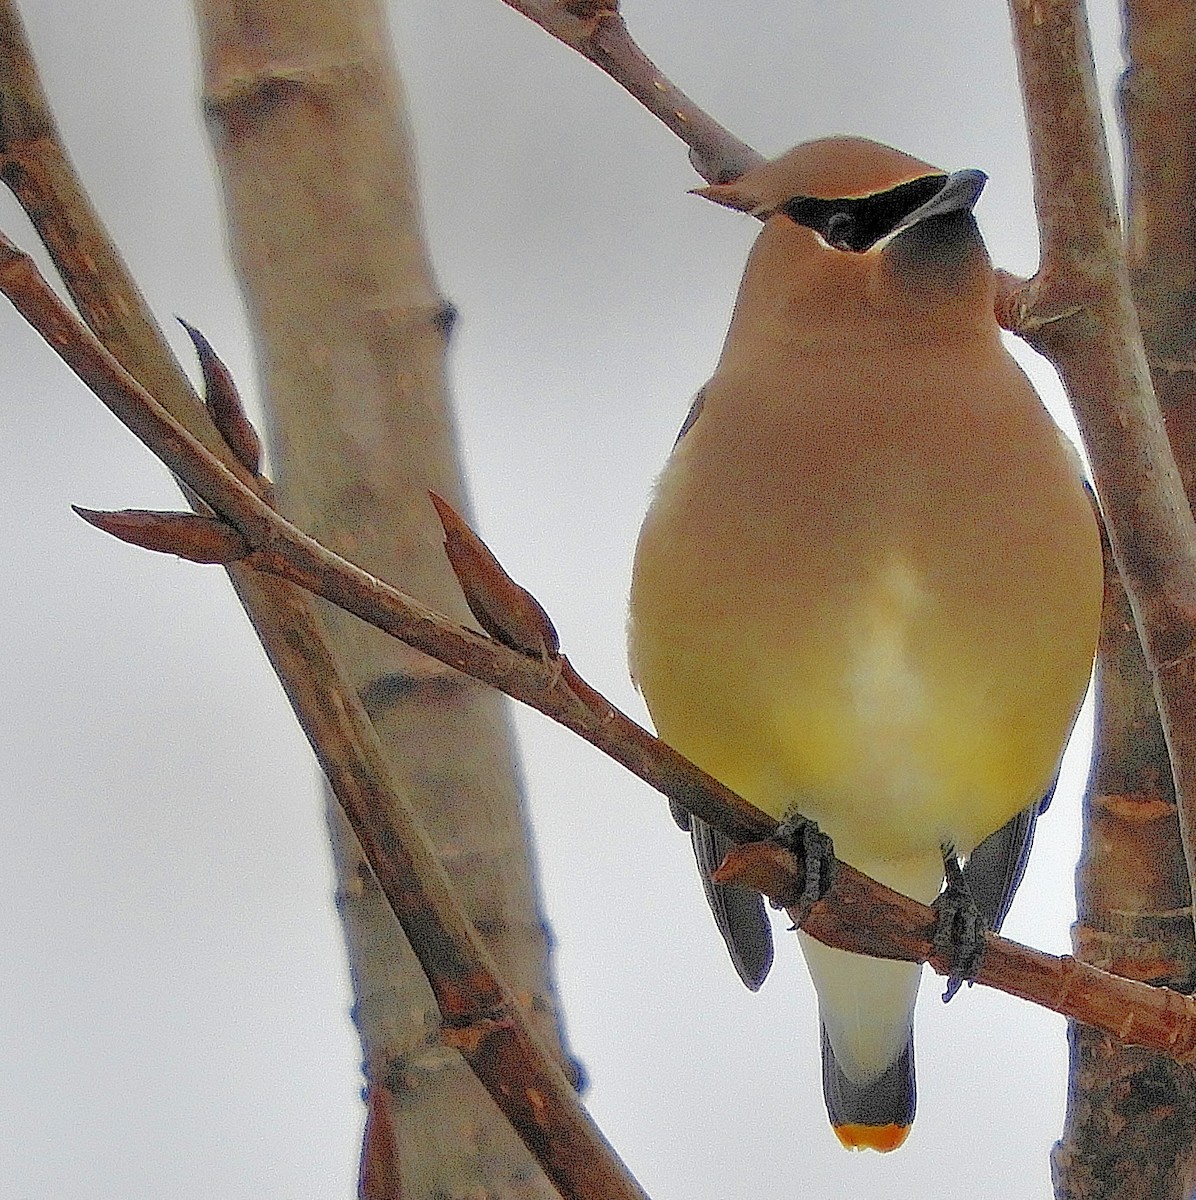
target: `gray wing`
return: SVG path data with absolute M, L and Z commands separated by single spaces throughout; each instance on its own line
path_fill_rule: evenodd
M 770 924 L 763 897 L 751 888 L 717 883 L 711 877 L 735 842 L 673 804 L 673 815 L 678 824 L 689 831 L 700 875 L 707 900 L 736 970 L 745 985 L 752 991 L 758 990 L 767 976 L 773 960 L 773 946 Z
M 998 933 L 1023 877 L 1031 849 L 1037 819 L 1050 805 L 1058 780 L 1057 772 L 1041 800 L 1022 812 L 976 847 L 963 869 L 964 879 L 990 929 Z M 1104 527 L 1095 493 L 1089 481 L 1085 479 L 1083 483 L 1103 536 Z
M 1024 875 L 1031 849 L 1037 819 L 1049 807 L 1057 781 L 1057 775 L 1042 799 L 1021 812 L 977 846 L 963 868 L 964 882 L 988 929 L 995 933 L 999 932 Z M 943 996 L 944 1003 L 953 998 L 964 980 L 952 977 L 949 981 Z
M 1040 801 L 1019 813 L 1004 826 L 988 837 L 975 849 L 963 868 L 965 882 L 990 930 L 998 933 L 1024 875 L 1032 845 L 1037 817 L 1049 807 L 1056 781 L 1052 781 L 1051 787 Z
M 703 386 L 696 394 L 674 442 L 674 449 L 680 443 L 696 422 L 701 412 L 705 399 Z

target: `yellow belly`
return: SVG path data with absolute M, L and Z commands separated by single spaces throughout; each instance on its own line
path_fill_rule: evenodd
M 662 738 L 774 817 L 796 810 L 820 822 L 843 859 L 876 873 L 877 864 L 918 861 L 921 874 L 944 841 L 965 853 L 1040 796 L 1049 785 L 1088 681 L 1099 613 L 1102 568 L 1094 520 L 1049 427 L 1031 429 L 1041 443 L 1012 448 L 996 443 L 943 468 L 920 443 L 883 445 L 860 464 L 831 446 L 823 460 L 806 457 L 788 469 L 776 457 L 823 430 L 703 431 L 704 412 L 663 479 L 638 547 L 632 594 L 630 641 L 633 670 Z M 710 440 L 755 436 L 727 462 Z M 689 454 L 713 456 L 698 474 L 686 468 Z M 700 494 L 688 485 L 695 473 L 705 481 Z M 905 427 L 895 423 L 889 441 L 897 444 Z M 842 440 L 864 435 L 847 428 Z
M 988 621 L 966 630 L 935 615 L 941 603 L 916 587 L 909 573 L 890 563 L 852 603 L 835 613 L 803 614 L 794 628 L 765 637 L 761 626 L 737 648 L 730 637 L 711 637 L 695 649 L 666 636 L 640 658 L 640 683 L 662 738 L 775 817 L 796 809 L 818 821 L 846 859 L 905 858 L 950 841 L 963 853 L 1039 797 L 1050 781 L 1082 692 L 1087 671 L 1086 651 L 1078 647 L 1065 671 L 1045 669 L 1030 638 L 1010 628 L 1001 639 Z

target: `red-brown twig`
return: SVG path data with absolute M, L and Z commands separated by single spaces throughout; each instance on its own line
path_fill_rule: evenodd
M 735 839 L 745 842 L 770 835 L 776 824 L 632 722 L 579 679 L 565 660 L 520 652 L 450 622 L 321 547 L 283 519 L 184 431 L 74 320 L 27 258 L 7 243 L 0 243 L 0 287 L 99 398 L 222 517 L 251 548 L 244 562 L 302 585 L 436 658 L 494 686 L 572 728 L 660 790 Z M 1095 1025 L 1125 1041 L 1153 1048 L 1185 1062 L 1196 1061 L 1196 999 L 1113 976 L 1067 958 L 1055 958 L 990 935 L 977 980 Z M 948 971 L 931 944 L 936 920 L 931 909 L 892 891 L 840 863 L 828 895 L 812 909 L 803 927 L 828 944 L 871 955 L 928 962 L 943 974 Z M 463 1053 L 495 1079 L 528 1078 L 522 1053 L 536 1054 L 503 1020 L 486 1019 L 477 1002 L 498 985 L 473 976 L 459 940 L 439 925 L 436 911 L 415 913 L 420 943 L 429 949 L 448 1011 L 469 1012 L 458 1039 Z M 401 919 L 412 920 L 410 886 L 402 877 L 412 853 L 392 828 L 382 836 L 367 823 L 371 863 Z M 792 896 L 801 880 L 797 862 L 768 846 L 746 848 L 729 868 L 776 897 Z M 527 1091 L 515 1103 L 517 1120 L 543 1119 L 556 1110 Z M 511 1002 L 494 993 L 498 1013 Z
M 618 10 L 617 0 L 503 0 L 508 6 L 520 12 L 602 69 L 690 147 L 692 165 L 710 183 L 730 181 L 762 161 L 762 156 L 703 111 L 663 75 L 633 40 Z
M 1107 1032 L 1127 1044 L 1146 1046 L 1184 1063 L 1196 1063 L 1196 1000 L 1184 994 L 1112 975 L 1068 956 L 1055 957 L 988 933 L 985 953 L 975 981 L 1032 1001 Z M 825 943 L 872 956 L 927 962 L 942 975 L 950 974 L 950 964 L 934 950 L 935 913 L 928 907 L 891 891 L 839 862 L 828 895 L 811 910 L 801 928 Z M 744 882 L 775 896 L 795 887 L 794 865 L 786 851 L 768 843 L 743 846 L 729 855 L 720 877 L 726 882 Z

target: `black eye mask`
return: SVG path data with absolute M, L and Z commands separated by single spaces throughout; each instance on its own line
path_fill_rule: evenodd
M 898 228 L 904 220 L 941 192 L 951 177 L 946 174 L 932 174 L 898 185 L 890 190 L 859 198 L 825 199 L 801 196 L 794 197 L 778 210 L 800 225 L 814 230 L 831 246 L 840 250 L 861 253 Z

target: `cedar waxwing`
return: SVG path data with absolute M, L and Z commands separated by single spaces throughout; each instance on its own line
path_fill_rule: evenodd
M 995 280 L 972 210 L 986 179 L 979 171 L 943 172 L 896 150 L 860 138 L 832 138 L 809 143 L 701 195 L 762 218 L 716 373 L 698 395 L 658 484 L 637 545 L 630 604 L 629 649 L 632 670 L 661 738 L 778 820 L 799 812 L 832 837 L 836 856 L 895 889 L 929 904 L 944 885 L 944 855 L 975 855 L 965 872 L 991 925 L 999 925 L 1021 875 L 1036 812 L 1046 800 L 1092 669 L 1102 591 L 1102 550 L 1078 460 L 1001 341 L 994 314 Z M 819 998 L 824 1096 L 834 1131 L 846 1147 L 892 1150 L 904 1141 L 915 1111 L 912 1017 L 921 966 L 848 954 L 798 934 Z M 687 820 L 717 922 L 745 983 L 758 988 L 772 960 L 767 915 L 758 895 L 709 880 L 729 843 L 700 822 Z

